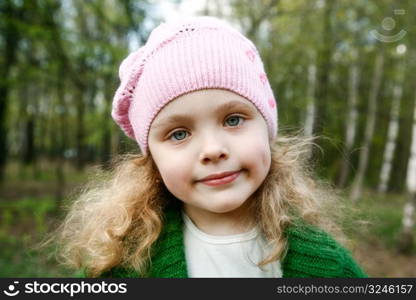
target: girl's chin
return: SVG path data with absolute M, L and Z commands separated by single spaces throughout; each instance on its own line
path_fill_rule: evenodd
M 223 214 L 232 212 L 238 209 L 242 206 L 243 203 L 237 203 L 232 205 L 226 204 L 228 205 L 220 205 L 207 208 L 206 210 L 208 210 L 214 213 Z

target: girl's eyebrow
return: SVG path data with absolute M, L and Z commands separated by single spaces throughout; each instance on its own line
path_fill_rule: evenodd
M 168 126 L 171 124 L 177 123 L 186 122 L 192 119 L 192 115 L 180 114 L 175 114 L 161 120 L 157 123 L 152 125 L 153 128 L 156 129 L 163 127 Z M 214 114 L 219 114 L 226 111 L 233 109 L 248 109 L 252 111 L 253 111 L 253 108 L 247 104 L 241 101 L 233 100 L 231 101 L 230 101 L 220 105 L 215 109 Z

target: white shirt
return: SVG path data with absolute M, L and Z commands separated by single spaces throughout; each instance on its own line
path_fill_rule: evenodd
M 188 275 L 190 277 L 235 277 L 266 278 L 271 277 L 278 278 L 282 277 L 281 265 L 278 260 L 268 264 L 260 269 L 256 264 L 265 258 L 266 252 L 264 239 L 261 236 L 257 227 L 247 232 L 239 234 L 223 236 L 208 234 L 199 230 L 189 217 L 182 211 L 182 215 L 184 220 L 184 237 L 185 253 Z

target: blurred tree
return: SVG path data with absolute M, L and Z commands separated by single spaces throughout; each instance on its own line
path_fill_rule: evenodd
M 338 187 L 344 187 L 346 183 L 348 176 L 350 168 L 350 154 L 352 151 L 354 144 L 358 122 L 358 116 L 357 106 L 358 98 L 359 69 L 357 58 L 358 54 L 356 49 L 352 49 L 352 59 L 351 64 L 348 69 L 349 69 L 349 74 L 348 81 L 349 83 L 347 100 L 348 102 L 348 112 L 345 124 L 345 137 L 344 156 L 343 156 L 340 176 L 338 180 Z
M 410 253 L 413 248 L 414 244 L 414 234 L 416 203 L 416 92 L 415 94 L 414 102 L 413 121 L 413 125 L 411 143 L 411 156 L 409 157 L 406 181 L 407 192 L 408 194 L 408 200 L 405 204 L 403 210 L 402 226 L 399 243 L 398 247 L 401 252 L 406 253 Z
M 332 66 L 331 56 L 334 49 L 335 39 L 334 28 L 332 20 L 334 13 L 336 1 L 330 1 L 322 0 L 323 11 L 322 20 L 323 23 L 321 40 L 317 45 L 317 77 L 316 98 L 317 100 L 316 105 L 314 125 L 313 133 L 318 136 L 324 133 L 324 128 L 327 129 L 328 119 L 328 113 L 329 107 L 328 103 L 329 97 L 329 77 Z
M 365 135 L 360 153 L 359 163 L 356 175 L 352 186 L 351 193 L 351 199 L 355 202 L 359 200 L 362 194 L 363 182 L 364 176 L 367 169 L 370 152 L 370 146 L 374 136 L 375 125 L 376 119 L 377 105 L 377 100 L 380 88 L 383 72 L 384 58 L 384 54 L 385 53 L 381 52 L 376 55 L 375 62 L 374 71 L 370 94 L 369 96 L 368 113 L 365 131 Z
M 387 140 L 385 146 L 383 158 L 382 167 L 380 173 L 380 181 L 378 187 L 378 191 L 382 193 L 386 192 L 388 187 L 388 183 L 391 176 L 392 167 L 392 163 L 395 153 L 396 146 L 399 129 L 399 120 L 401 100 L 403 91 L 404 69 L 404 62 L 403 60 L 397 63 L 397 73 L 395 81 L 393 85 L 392 97 L 390 115 L 388 127 Z
M 10 75 L 17 60 L 17 52 L 20 36 L 20 34 L 16 20 L 21 19 L 24 13 L 25 7 L 21 2 L 11 1 L 0 1 L 0 29 L 1 35 L 0 50 L 2 61 L 1 59 L 0 76 L 0 155 L 0 185 L 2 182 L 4 177 L 5 165 L 9 154 L 7 144 L 8 137 L 7 133 L 6 114 L 8 110 L 8 99 L 11 88 Z

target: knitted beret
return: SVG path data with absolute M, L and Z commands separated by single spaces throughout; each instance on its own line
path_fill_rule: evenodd
M 251 41 L 224 21 L 214 17 L 200 16 L 170 23 L 162 23 L 153 30 L 144 46 L 129 54 L 122 62 L 119 69 L 120 84 L 114 96 L 112 108 L 112 117 L 125 133 L 129 137 L 136 140 L 142 152 L 146 155 L 148 150 L 148 135 L 152 122 L 163 107 L 171 101 L 182 95 L 193 91 L 212 88 L 229 90 L 245 98 L 253 103 L 267 123 L 269 136 L 272 140 L 277 135 L 277 110 L 275 98 L 264 69 L 263 63 L 255 46 Z

